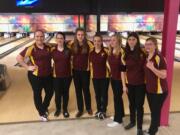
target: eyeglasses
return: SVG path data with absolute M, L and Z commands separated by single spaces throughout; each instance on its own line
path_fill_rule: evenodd
M 58 38 L 58 37 L 55 39 L 62 39 L 63 40 L 65 38 Z
M 149 46 L 150 45 L 155 45 L 152 43 L 146 43 L 144 44 Z

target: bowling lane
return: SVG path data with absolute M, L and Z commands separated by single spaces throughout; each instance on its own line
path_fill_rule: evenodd
M 7 38 L 3 38 L 1 41 L 0 39 L 0 45 L 5 43 L 16 39 L 16 37 L 11 37 Z
M 56 43 L 55 38 L 55 36 L 48 42 L 53 44 Z
M 44 41 L 47 43 L 54 43 L 54 37 L 46 37 L 47 39 L 50 38 L 50 39 L 48 42 Z
M 177 34 L 176 37 L 176 41 L 177 39 L 179 43 L 180 41 L 180 35 Z
M 31 45 L 35 43 L 35 40 L 32 41 L 28 43 L 22 47 L 16 50 L 5 57 L 1 59 L 1 63 L 5 64 L 9 67 L 12 67 L 17 64 L 16 57 L 22 50 Z M 30 41 L 30 38 L 29 39 Z
M 31 45 L 36 42 L 34 41 L 36 40 L 34 40 L 30 42 L 24 46 L 18 49 L 5 57 L 1 59 L 1 64 L 4 64 L 8 66 L 8 67 L 12 67 L 17 63 L 16 58 L 16 57 L 22 50 Z
M 30 39 L 31 38 L 27 37 L 22 39 L 21 39 L 14 42 L 8 44 L 4 46 L 0 47 L 0 54 L 1 54 L 16 46 Z
M 158 40 L 162 41 L 162 35 L 158 34 L 156 35 L 150 35 L 156 38 L 158 38 Z M 179 41 L 180 43 L 180 36 L 179 38 L 177 34 L 176 36 L 176 42 L 179 42 L 176 44 L 180 44 Z M 180 49 L 180 46 L 178 46 L 179 47 Z
M 0 38 L 0 41 L 4 39 L 4 37 L 2 35 Z

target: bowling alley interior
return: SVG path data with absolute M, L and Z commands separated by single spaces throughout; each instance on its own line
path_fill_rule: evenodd
M 48 118 L 48 122 L 42 122 L 35 107 L 33 99 L 33 92 L 27 76 L 27 70 L 18 63 L 16 57 L 26 48 L 36 43 L 35 34 L 36 30 L 40 30 L 44 31 L 44 43 L 51 47 L 56 46 L 56 36 L 57 32 L 63 32 L 66 36 L 66 42 L 74 41 L 75 32 L 78 27 L 83 28 L 86 32 L 86 36 L 88 40 L 93 41 L 93 38 L 97 32 L 103 37 L 103 47 L 107 49 L 110 44 L 110 39 L 113 34 L 119 34 L 122 40 L 122 46 L 125 47 L 129 33 L 134 32 L 138 33 L 140 40 L 141 47 L 144 48 L 146 40 L 151 37 L 156 38 L 158 42 L 158 49 L 166 59 L 167 66 L 168 96 L 161 110 L 161 123 L 157 135 L 178 135 L 180 131 L 179 127 L 180 121 L 180 63 L 180 0 L 135 0 L 49 0 L 1 0 L 0 3 L 0 134 L 13 135 L 28 135 L 32 134 L 37 135 L 41 134 L 48 135 L 57 135 L 61 134 L 68 135 L 110 135 L 114 134 L 121 135 L 135 135 L 137 132 L 136 126 L 128 131 L 123 128 L 129 121 L 130 114 L 129 109 L 129 103 L 127 94 L 123 92 L 123 96 L 125 115 L 122 125 L 112 128 L 107 127 L 107 124 L 112 121 L 111 118 L 114 114 L 114 103 L 112 87 L 109 84 L 108 93 L 107 117 L 102 120 L 95 119 L 96 105 L 95 94 L 92 79 L 90 79 L 90 90 L 93 115 L 89 115 L 84 109 L 84 113 L 81 118 L 76 118 L 77 108 L 75 88 L 73 81 L 71 82 L 69 90 L 69 98 L 68 109 L 70 117 L 65 119 L 61 113 L 59 117 L 53 117 L 56 110 L 55 101 L 55 96 L 52 97 L 48 110 L 49 114 Z M 148 129 L 151 119 L 151 113 L 147 99 L 145 96 L 143 125 L 143 129 Z M 45 94 L 42 90 L 42 97 L 44 98 Z

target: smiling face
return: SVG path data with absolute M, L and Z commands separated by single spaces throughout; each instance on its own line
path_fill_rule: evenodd
M 36 31 L 35 34 L 35 41 L 37 45 L 43 45 L 45 37 L 44 38 L 44 33 L 41 31 Z
M 135 36 L 130 36 L 127 40 L 128 44 L 130 48 L 134 48 L 136 46 L 137 42 L 137 38 L 133 37 Z
M 78 41 L 78 42 L 82 43 L 85 37 L 85 35 L 84 31 L 79 30 L 78 32 L 77 30 L 76 37 Z
M 102 41 L 101 37 L 97 36 L 95 36 L 93 40 L 94 45 L 96 49 L 100 49 L 102 45 Z
M 58 45 L 63 45 L 64 43 L 64 38 L 62 34 L 57 34 L 56 37 L 56 41 Z
M 147 40 L 145 43 L 145 49 L 147 53 L 151 53 L 155 52 L 157 48 L 157 44 L 151 40 Z
M 116 36 L 112 36 L 110 39 L 110 44 L 112 48 L 117 48 L 115 47 L 119 46 L 119 42 L 117 37 Z

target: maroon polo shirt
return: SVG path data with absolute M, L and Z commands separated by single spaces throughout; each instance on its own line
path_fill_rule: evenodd
M 89 56 L 89 52 L 87 53 L 82 53 L 82 47 L 79 47 L 79 49 L 77 53 L 73 53 L 73 69 L 76 70 L 80 70 L 85 71 L 89 70 L 89 66 L 88 68 L 89 64 L 88 58 Z
M 125 60 L 126 66 L 127 79 L 126 80 L 128 84 L 135 85 L 140 85 L 145 83 L 144 70 L 144 65 L 146 58 L 144 53 L 141 53 L 140 55 L 140 59 L 138 60 L 135 59 L 133 53 L 135 52 L 133 51 L 131 52 L 130 52 Z
M 43 49 L 38 48 L 36 45 L 36 44 L 30 46 L 25 48 L 21 53 L 20 51 L 20 55 L 23 57 L 28 57 L 30 58 L 30 62 L 32 65 L 36 65 L 38 68 L 38 69 L 32 72 L 35 76 L 44 77 L 51 75 L 52 71 L 51 64 L 51 58 L 50 47 L 49 47 L 46 45 L 45 44 Z
M 167 81 L 166 79 L 162 79 L 156 76 L 150 69 L 146 67 L 147 62 L 146 60 L 144 67 L 145 71 L 146 85 L 147 92 L 150 93 L 160 94 L 166 92 L 168 90 Z M 159 69 L 160 70 L 166 70 L 166 63 L 164 58 L 161 54 L 157 53 L 155 53 L 153 57 L 152 57 L 150 61 L 154 63 L 155 68 Z
M 107 54 L 104 49 L 103 47 L 99 53 L 97 53 L 95 52 L 95 48 L 90 54 L 89 59 L 90 63 L 90 67 L 91 77 L 97 79 L 105 78 L 108 77 L 108 69 L 106 65 L 107 58 Z
M 119 52 L 119 55 L 116 55 L 112 53 L 108 56 L 108 61 L 110 68 L 110 73 L 111 71 L 110 75 L 111 73 L 111 78 L 115 80 L 121 80 L 121 71 L 125 72 L 123 71 L 125 71 L 124 65 L 125 66 L 123 63 L 122 58 L 122 50 L 120 54 Z
M 56 47 L 52 49 L 52 58 L 54 62 L 53 67 L 53 77 L 56 77 L 54 78 L 59 77 L 60 79 L 60 77 L 64 78 L 62 77 L 70 77 L 71 75 L 71 54 L 69 49 L 65 51 L 66 50 L 60 51 L 56 48 L 58 47 Z
M 90 41 L 87 41 L 88 45 L 88 52 L 86 53 L 82 53 L 82 48 L 80 45 L 77 53 L 72 53 L 73 58 L 72 62 L 73 60 L 72 64 L 73 62 L 73 67 L 71 67 L 75 70 L 84 71 L 89 71 L 89 54 L 91 50 L 94 46 Z M 72 40 L 68 45 L 69 48 L 72 48 L 74 44 Z

